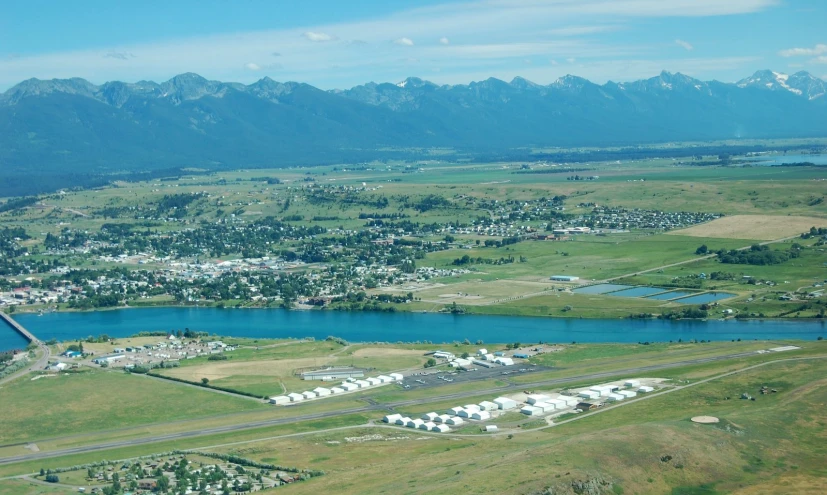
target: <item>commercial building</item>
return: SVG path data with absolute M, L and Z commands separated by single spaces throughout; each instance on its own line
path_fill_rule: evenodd
M 284 396 L 282 395 L 283 396 L 279 396 L 271 397 L 269 400 L 270 403 L 276 405 L 283 405 L 288 403 L 292 401 L 291 400 L 288 396 Z
M 528 394 L 526 401 L 528 404 L 533 405 L 540 402 L 544 402 L 548 400 L 550 397 L 546 395 L 540 394 L 530 394 L 529 396 Z
M 297 393 L 291 393 L 287 395 L 291 402 L 298 402 L 304 400 L 305 397 L 301 394 Z
M 496 403 L 501 410 L 508 410 L 513 409 L 517 407 L 517 402 L 512 399 L 505 397 L 498 397 L 492 402 Z
M 598 391 L 590 390 L 585 390 L 578 393 L 578 396 L 582 398 L 589 399 L 595 399 L 599 398 L 602 394 Z
M 355 368 L 344 367 L 342 368 L 329 368 L 301 373 L 301 378 L 304 380 L 315 380 L 328 381 L 343 380 L 349 378 L 363 378 L 366 370 Z
M 526 415 L 533 416 L 542 415 L 545 411 L 541 408 L 533 406 L 526 406 L 521 409 L 521 413 Z
M 112 355 L 99 357 L 92 360 L 95 364 L 102 365 L 104 364 L 109 365 L 115 362 L 125 359 L 125 356 L 122 354 L 118 354 L 116 355 Z

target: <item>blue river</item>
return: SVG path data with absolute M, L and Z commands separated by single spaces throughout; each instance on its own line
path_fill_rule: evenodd
M 354 342 L 406 342 L 429 341 L 436 343 L 448 343 L 465 340 L 498 343 L 515 341 L 528 342 L 661 342 L 681 339 L 685 340 L 780 339 L 813 340 L 827 333 L 827 322 L 815 320 L 686 321 L 546 318 L 420 313 L 384 313 L 320 311 L 290 311 L 278 309 L 179 308 L 171 307 L 115 310 L 111 311 L 34 314 L 18 314 L 13 317 L 40 339 L 66 341 L 104 334 L 114 337 L 125 337 L 143 331 L 172 331 L 189 329 L 217 335 L 259 338 L 312 337 L 320 339 L 333 335 Z M 22 347 L 26 342 L 7 325 L 0 325 L 0 350 Z

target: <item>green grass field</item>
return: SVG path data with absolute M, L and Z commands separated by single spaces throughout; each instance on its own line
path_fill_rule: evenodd
M 250 411 L 267 407 L 254 401 L 226 396 L 156 380 L 114 372 L 88 372 L 75 374 L 64 374 L 58 377 L 33 380 L 24 377 L 5 385 L 0 391 L 0 401 L 3 405 L 3 427 L 0 433 L 0 444 L 35 441 L 39 439 L 86 433 L 91 431 L 122 428 L 222 414 Z

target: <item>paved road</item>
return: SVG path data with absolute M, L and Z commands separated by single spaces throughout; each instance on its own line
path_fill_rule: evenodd
M 58 457 L 72 454 L 87 453 L 122 447 L 131 446 L 247 430 L 257 428 L 284 425 L 307 421 L 325 419 L 346 415 L 370 412 L 383 412 L 423 403 L 423 398 L 418 398 L 383 404 L 369 404 L 364 406 L 334 411 L 307 414 L 285 418 L 280 418 L 247 422 L 193 431 L 187 431 L 158 435 L 137 439 L 116 441 L 44 452 L 40 452 L 0 458 L 0 465 L 40 459 Z M 461 392 L 432 397 L 427 400 L 434 402 L 463 399 L 489 393 L 493 395 L 502 392 L 512 392 L 516 389 L 527 389 L 565 385 L 571 383 L 587 381 L 596 381 L 606 378 L 620 376 L 638 376 L 647 372 L 691 365 L 701 364 L 755 355 L 753 351 L 712 357 L 700 358 L 676 362 L 651 365 L 563 378 L 545 380 L 532 383 L 516 384 L 491 388 L 483 391 L 475 391 Z
M 0 385 L 11 381 L 23 375 L 35 370 L 41 370 L 47 365 L 50 355 L 50 351 L 47 345 L 38 339 L 21 325 L 4 312 L 0 311 L 0 319 L 4 320 L 8 325 L 16 329 L 32 342 L 36 344 L 40 349 L 40 358 L 28 367 L 24 368 L 13 374 L 0 380 Z

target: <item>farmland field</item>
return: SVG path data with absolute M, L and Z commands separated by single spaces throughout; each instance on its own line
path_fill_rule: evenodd
M 827 219 L 816 217 L 786 216 L 756 215 L 735 215 L 718 219 L 711 222 L 671 232 L 669 234 L 697 237 L 710 237 L 732 239 L 743 239 L 770 240 L 797 235 L 808 230 L 812 227 L 827 227 Z

